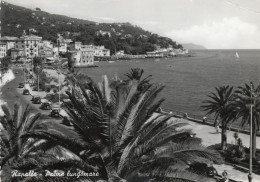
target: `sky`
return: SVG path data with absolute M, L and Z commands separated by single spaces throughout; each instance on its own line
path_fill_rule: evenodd
M 209 49 L 260 49 L 260 0 L 5 0 L 7 2 L 26 7 L 33 8 L 38 7 L 42 10 L 51 13 L 60 14 L 83 19 L 91 20 L 97 22 L 129 22 L 157 34 L 171 38 L 179 43 L 192 43 L 204 46 Z

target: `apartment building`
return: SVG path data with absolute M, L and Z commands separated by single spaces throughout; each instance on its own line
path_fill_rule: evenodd
M 6 43 L 2 42 L 0 42 L 0 58 L 7 56 L 6 55 L 7 50 L 6 47 L 7 47 Z
M 15 48 L 16 49 L 20 50 L 21 48 L 23 51 L 23 57 L 24 55 L 27 59 L 28 60 L 32 60 L 33 58 L 38 56 L 39 54 L 38 55 L 39 44 L 42 39 L 42 37 L 36 36 L 31 34 L 29 35 L 23 35 L 20 39 L 16 41 Z

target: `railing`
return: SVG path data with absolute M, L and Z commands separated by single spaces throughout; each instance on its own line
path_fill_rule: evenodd
M 213 126 L 215 126 L 215 119 L 213 118 L 207 117 L 204 122 L 203 118 L 204 116 L 192 114 L 180 111 L 175 111 L 165 108 L 161 110 L 162 115 L 163 114 L 169 114 L 173 116 L 174 117 L 187 119 L 187 120 L 195 122 L 202 124 Z M 237 123 L 230 123 L 232 124 L 228 125 L 228 130 L 242 133 L 249 134 L 250 134 L 250 131 L 249 126 L 240 127 Z M 260 132 L 258 130 L 257 135 L 258 136 L 260 136 Z M 222 127 L 220 122 L 220 128 Z

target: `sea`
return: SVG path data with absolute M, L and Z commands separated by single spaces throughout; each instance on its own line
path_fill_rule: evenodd
M 132 68 L 140 68 L 144 69 L 144 77 L 152 74 L 152 82 L 164 85 L 166 86 L 158 97 L 165 98 L 162 108 L 175 112 L 183 112 L 198 116 L 202 116 L 206 113 L 199 107 L 202 105 L 202 101 L 207 99 L 207 95 L 214 91 L 215 87 L 228 85 L 236 88 L 252 81 L 256 85 L 260 85 L 260 50 L 190 50 L 190 56 L 182 56 L 167 58 L 139 59 L 115 61 L 115 62 L 96 62 L 97 68 L 80 68 L 79 72 L 91 76 L 96 81 L 101 81 L 102 75 L 106 75 L 110 78 L 114 78 L 116 76 L 122 79 L 126 78 L 125 75 Z M 236 56 L 237 52 L 239 56 L 239 60 Z

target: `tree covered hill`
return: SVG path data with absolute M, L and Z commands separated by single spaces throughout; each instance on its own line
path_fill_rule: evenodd
M 117 50 L 125 50 L 126 53 L 131 54 L 143 54 L 147 51 L 153 51 L 157 45 L 164 48 L 170 45 L 175 48 L 181 48 L 182 46 L 169 38 L 163 37 L 144 30 L 140 27 L 134 26 L 129 23 L 98 23 L 91 21 L 68 17 L 67 16 L 52 14 L 42 11 L 38 8 L 34 10 L 14 5 L 3 1 L 1 15 L 2 23 L 2 36 L 15 36 L 20 37 L 24 29 L 28 34 L 29 32 L 40 36 L 44 39 L 56 42 L 57 34 L 59 33 L 65 35 L 65 37 L 70 38 L 74 41 L 80 41 L 85 44 L 105 45 L 106 48 L 110 49 L 112 54 Z M 107 34 L 102 35 L 96 33 L 101 30 L 109 32 L 111 36 Z

